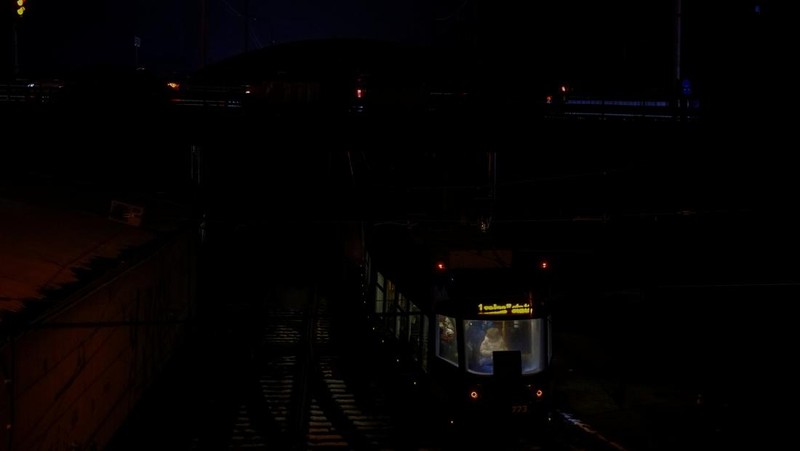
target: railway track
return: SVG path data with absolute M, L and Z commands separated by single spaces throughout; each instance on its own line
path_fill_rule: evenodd
M 401 380 L 397 378 L 383 343 L 366 333 L 367 324 L 360 325 L 342 298 L 326 296 L 312 284 L 277 276 L 270 282 L 271 294 L 265 296 L 264 286 L 258 286 L 257 279 L 234 268 L 238 278 L 216 285 L 227 288 L 214 292 L 213 317 L 205 321 L 205 332 L 176 373 L 153 393 L 151 406 L 144 405 L 134 420 L 105 451 L 138 451 L 144 449 L 181 449 L 195 451 L 255 450 L 302 451 L 330 450 L 369 451 L 462 449 L 480 444 L 498 450 L 542 450 L 571 451 L 608 450 L 564 422 L 558 421 L 554 439 L 543 443 L 539 437 L 514 430 L 502 434 L 483 430 L 468 430 L 451 433 L 422 423 L 426 408 L 412 403 L 399 391 Z M 228 287 L 241 287 L 234 292 Z
M 418 450 L 439 451 L 462 449 L 476 444 L 505 451 L 530 450 L 583 451 L 608 450 L 582 436 L 562 429 L 557 440 L 544 444 L 534 436 L 510 430 L 508 434 L 488 434 L 473 430 L 461 430 L 452 435 L 445 431 L 431 432 L 415 418 L 409 423 L 409 410 L 391 392 L 390 361 L 368 345 L 354 345 L 353 340 L 342 336 L 342 329 L 353 328 L 352 317 L 340 316 L 329 307 L 329 300 L 311 288 L 280 289 L 277 297 L 255 313 L 251 306 L 227 306 L 234 312 L 220 313 L 219 324 L 226 324 L 207 348 L 213 367 L 196 358 L 166 389 L 171 395 L 159 394 L 158 405 L 143 410 L 143 422 L 136 424 L 107 451 L 131 451 L 145 449 L 184 449 L 194 451 L 256 450 L 307 451 L 327 450 L 370 451 Z M 168 397 L 181 398 L 179 407 L 163 401 Z M 422 417 L 423 411 L 412 411 L 411 416 Z

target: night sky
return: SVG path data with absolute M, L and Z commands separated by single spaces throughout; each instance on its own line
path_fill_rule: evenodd
M 473 45 L 508 38 L 524 43 L 529 56 L 558 57 L 563 51 L 571 54 L 570 60 L 583 60 L 588 65 L 601 65 L 640 58 L 648 54 L 664 54 L 664 60 L 671 61 L 675 0 L 644 2 L 629 0 L 598 2 L 582 0 L 566 0 L 532 7 L 508 0 L 483 1 L 477 0 L 338 0 L 334 2 L 324 0 L 101 0 L 84 4 L 59 0 L 29 0 L 28 12 L 19 30 L 22 60 L 30 71 L 57 69 L 88 63 L 106 62 L 134 64 L 133 36 L 141 37 L 140 62 L 159 70 L 188 70 L 200 63 L 202 35 L 201 18 L 204 1 L 207 21 L 207 62 L 214 62 L 243 51 L 296 40 L 332 37 L 366 37 L 416 43 L 438 43 L 467 42 Z
M 610 0 L 606 1 L 568 0 L 547 3 L 504 0 L 297 0 L 100 0 L 90 3 L 68 2 L 61 0 L 28 0 L 28 11 L 22 21 L 16 21 L 19 78 L 64 78 L 74 71 L 91 65 L 141 66 L 163 77 L 185 76 L 205 65 L 216 63 L 237 54 L 287 42 L 321 38 L 372 38 L 409 43 L 466 49 L 502 74 L 524 68 L 548 81 L 564 81 L 588 92 L 628 90 L 645 94 L 672 84 L 675 79 L 676 5 L 681 1 L 683 12 L 681 78 L 691 79 L 695 91 L 711 91 L 722 99 L 732 90 L 752 87 L 755 91 L 783 72 L 778 68 L 783 60 L 780 17 L 788 17 L 775 0 L 734 0 L 719 7 L 702 0 Z M 9 26 L 4 38 L 1 70 L 5 78 L 13 78 L 13 34 Z M 4 0 L 10 4 L 4 16 L 6 25 L 13 23 L 13 0 Z M 134 48 L 134 38 L 139 37 L 142 46 Z
M 322 0 L 286 1 L 264 0 L 205 0 L 205 16 L 207 25 L 203 34 L 203 0 L 101 0 L 84 5 L 58 0 L 29 0 L 30 7 L 18 29 L 21 72 L 31 75 L 59 75 L 82 65 L 99 64 L 133 65 L 137 58 L 134 42 L 135 35 L 141 39 L 137 63 L 159 73 L 187 73 L 199 67 L 204 56 L 206 64 L 216 62 L 241 52 L 292 41 L 333 37 L 364 37 L 423 44 L 431 42 L 434 25 L 440 22 L 442 27 L 459 20 L 457 3 L 440 0 L 430 2 L 418 0 L 389 0 L 378 2 L 362 0 L 338 0 L 334 2 Z M 203 55 L 203 37 L 207 46 Z M 8 66 L 9 56 L 3 63 Z

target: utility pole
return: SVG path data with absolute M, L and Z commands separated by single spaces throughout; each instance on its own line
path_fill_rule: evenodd
M 19 58 L 19 24 L 25 14 L 27 0 L 16 0 L 16 4 L 17 6 L 15 12 L 16 16 L 13 21 L 12 28 L 12 47 L 13 69 L 13 75 L 15 79 L 19 76 L 20 71 Z
M 200 22 L 199 39 L 200 60 L 199 62 L 200 68 L 204 68 L 207 62 L 207 16 L 208 0 L 199 0 L 200 4 L 200 13 L 199 18 Z
M 134 68 L 138 70 L 139 68 L 139 49 L 141 46 L 141 40 L 139 36 L 134 36 Z
M 678 119 L 683 120 L 685 115 L 685 110 L 687 106 L 683 104 L 689 100 L 685 98 L 683 91 L 682 72 L 681 64 L 682 62 L 682 0 L 675 0 L 676 4 L 675 9 L 675 31 L 674 54 L 674 70 L 673 93 L 677 109 L 676 113 Z
M 679 87 L 680 81 L 682 76 L 681 69 L 682 32 L 682 0 L 675 0 L 676 2 L 675 30 L 674 57 L 675 79 Z
M 244 0 L 243 15 L 244 25 L 243 29 L 244 33 L 244 53 L 247 53 L 249 49 L 249 0 Z
M 19 74 L 19 59 L 18 30 L 17 20 L 14 20 L 12 27 L 12 48 L 13 56 L 12 54 L 13 62 L 13 76 L 16 80 Z

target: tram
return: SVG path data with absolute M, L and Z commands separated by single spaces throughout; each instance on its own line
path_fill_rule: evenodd
M 451 425 L 486 424 L 488 420 L 510 424 L 547 424 L 551 419 L 553 386 L 551 366 L 552 347 L 551 320 L 548 304 L 550 293 L 547 257 L 535 255 L 517 259 L 512 251 L 477 241 L 439 243 L 408 233 L 388 233 L 365 244 L 362 271 L 362 297 L 372 329 L 379 339 L 388 346 L 399 373 L 405 375 L 406 385 L 415 387 L 415 394 L 422 397 L 436 419 Z

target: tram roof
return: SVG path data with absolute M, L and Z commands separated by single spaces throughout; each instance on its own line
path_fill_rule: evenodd
M 484 302 L 488 300 L 496 301 L 505 300 L 521 300 L 540 296 L 546 287 L 545 280 L 534 270 L 524 270 L 508 268 L 462 268 L 448 271 L 445 276 L 447 280 L 445 284 L 447 288 L 447 297 L 452 300 L 466 302 L 473 301 Z
M 481 233 L 473 227 L 451 224 L 446 227 L 415 226 L 411 227 L 399 226 L 390 227 L 382 226 L 373 229 L 372 240 L 368 247 L 379 268 L 399 280 L 406 279 L 405 283 L 418 285 L 418 289 L 425 289 L 436 275 L 436 266 L 442 264 L 453 274 L 466 274 L 472 280 L 466 282 L 472 285 L 481 282 L 493 285 L 503 279 L 507 287 L 525 285 L 525 275 L 530 276 L 533 268 L 529 256 L 517 254 L 509 247 L 490 234 Z M 480 286 L 473 286 L 470 291 L 479 291 Z

